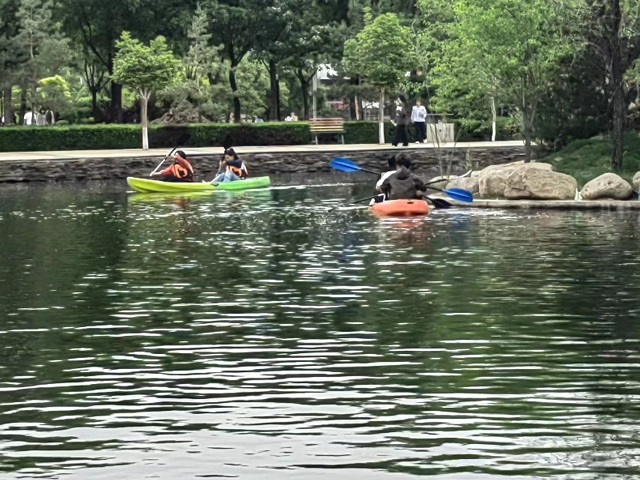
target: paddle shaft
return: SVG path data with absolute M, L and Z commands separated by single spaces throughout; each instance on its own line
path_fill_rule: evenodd
M 165 162 L 168 158 L 172 156 L 175 151 L 181 146 L 189 141 L 191 135 L 189 133 L 185 133 L 179 137 L 174 148 L 171 151 L 161 162 L 154 170 L 150 175 L 151 176 L 157 173 L 160 168 Z
M 150 175 L 151 176 L 152 176 L 157 173 L 160 168 L 171 155 L 177 150 L 178 146 L 175 146 L 170 153 L 166 156 L 164 158 L 161 162 L 154 170 Z

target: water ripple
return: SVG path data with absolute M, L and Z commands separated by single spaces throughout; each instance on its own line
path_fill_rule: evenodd
M 370 186 L 329 181 L 322 185 L 203 197 L 129 196 L 120 191 L 86 192 L 55 187 L 0 192 L 0 241 L 9 253 L 0 265 L 0 471 L 7 478 L 266 478 L 410 478 L 429 475 L 441 479 L 637 479 L 640 450 L 640 329 L 635 314 L 640 311 L 636 214 L 615 213 L 448 210 L 417 219 L 376 219 L 364 208 L 337 208 L 345 199 L 362 197 Z

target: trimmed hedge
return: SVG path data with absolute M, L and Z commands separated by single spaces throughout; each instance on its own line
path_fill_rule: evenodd
M 137 125 L 80 125 L 76 126 L 44 127 L 0 127 L 0 152 L 25 151 L 86 150 L 141 148 L 141 127 Z M 307 144 L 312 141 L 308 125 L 304 123 L 262 123 L 258 124 L 197 124 L 185 126 L 164 126 L 150 125 L 149 130 L 149 140 L 150 148 L 172 148 L 181 134 L 188 132 L 192 135 L 186 147 L 209 147 L 222 145 L 226 135 L 230 135 L 235 145 L 292 145 Z
M 25 151 L 88 150 L 141 148 L 141 127 L 137 125 L 78 125 L 72 126 L 38 127 L 0 127 L 0 152 Z M 215 123 L 174 126 L 149 125 L 149 142 L 151 148 L 172 148 L 183 133 L 189 132 L 192 136 L 186 147 L 214 147 L 221 146 L 226 136 L 230 135 L 235 146 L 282 145 L 299 145 L 310 144 L 312 140 L 308 123 L 304 122 L 283 123 L 235 124 L 219 124 Z M 357 122 L 345 122 L 345 144 L 378 144 L 378 122 L 359 121 Z M 389 121 L 385 125 L 385 136 L 387 144 L 391 142 L 396 130 Z M 319 137 L 320 143 L 339 143 L 339 136 L 326 134 Z M 415 141 L 413 128 L 408 128 L 409 142 Z M 463 132 L 458 141 L 466 141 L 469 135 Z

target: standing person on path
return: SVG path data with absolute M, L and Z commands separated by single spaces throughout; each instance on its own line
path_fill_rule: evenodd
M 35 124 L 35 117 L 32 108 L 28 107 L 23 119 L 23 125 L 30 126 Z
M 393 146 L 398 146 L 399 142 L 404 146 L 408 146 L 408 141 L 406 129 L 406 126 L 410 124 L 411 119 L 410 115 L 411 113 L 408 104 L 404 95 L 400 94 L 396 101 L 395 120 L 394 124 L 396 128 L 394 141 L 392 143 Z
M 422 104 L 421 99 L 417 99 L 416 104 L 412 107 L 411 119 L 415 127 L 417 140 L 416 143 L 427 143 L 426 138 L 426 121 L 427 113 L 426 109 Z

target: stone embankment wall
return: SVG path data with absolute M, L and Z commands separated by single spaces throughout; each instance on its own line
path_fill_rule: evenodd
M 446 174 L 449 163 L 451 163 L 451 174 L 461 174 L 471 169 L 478 170 L 490 165 L 508 163 L 524 159 L 524 147 L 472 148 L 470 149 L 413 149 L 409 148 L 380 151 L 341 151 L 338 147 L 334 152 L 278 153 L 264 153 L 242 154 L 252 176 L 278 174 L 331 172 L 330 161 L 337 157 L 346 157 L 358 163 L 361 167 L 379 171 L 386 171 L 387 159 L 390 155 L 403 152 L 408 154 L 416 166 L 416 172 L 427 178 L 440 175 L 440 164 Z M 83 158 L 60 160 L 42 160 L 4 161 L 0 162 L 0 183 L 7 182 L 84 181 L 91 180 L 123 179 L 129 176 L 147 177 L 163 158 L 150 156 L 149 158 Z M 207 156 L 188 156 L 196 171 L 196 180 L 210 180 L 217 170 L 219 154 Z

